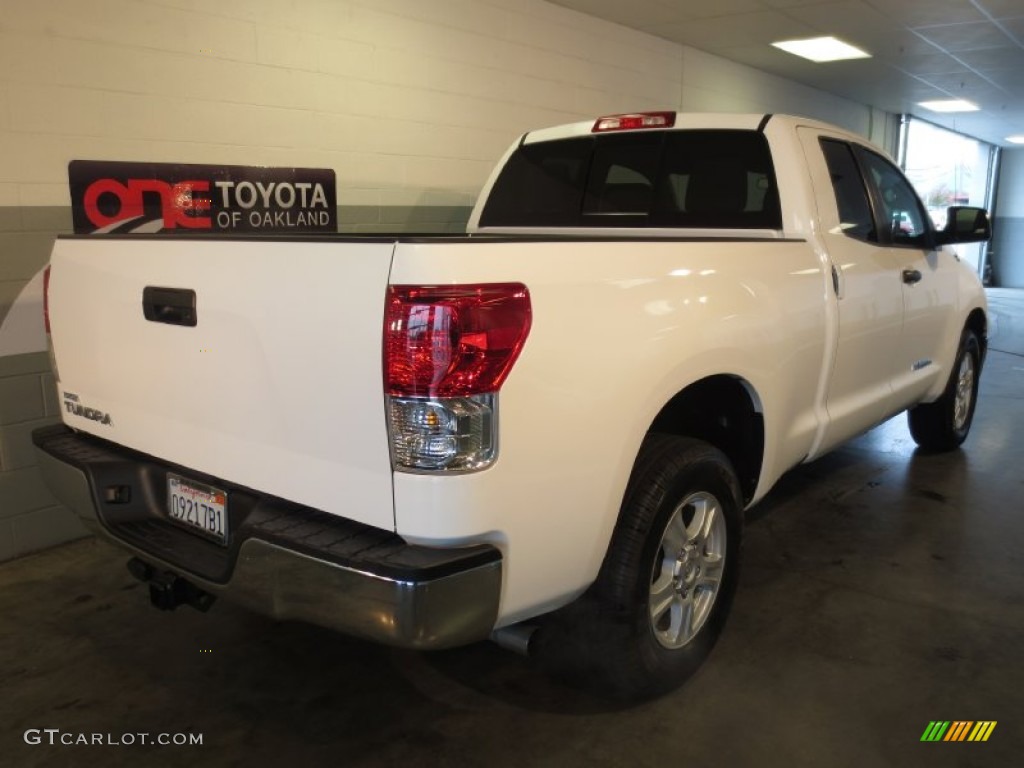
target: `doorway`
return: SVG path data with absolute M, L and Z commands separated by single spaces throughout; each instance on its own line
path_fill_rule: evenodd
M 903 119 L 899 161 L 907 176 L 924 202 L 937 228 L 945 226 L 947 207 L 957 205 L 971 205 L 991 209 L 995 146 L 906 115 Z M 987 243 L 971 243 L 953 246 L 961 259 L 975 268 L 981 276 L 985 275 Z

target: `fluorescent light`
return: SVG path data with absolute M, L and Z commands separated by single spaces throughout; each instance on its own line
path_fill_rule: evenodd
M 942 100 L 919 102 L 919 106 L 937 112 L 967 112 L 978 111 L 980 108 L 976 105 L 968 101 L 957 99 Z
M 850 59 L 869 58 L 871 55 L 864 51 L 830 36 L 814 38 L 783 41 L 772 43 L 773 46 L 795 55 L 817 62 L 825 62 Z
M 1024 144 L 1024 135 L 1016 135 L 1012 136 L 1006 137 L 1006 141 L 1016 144 Z

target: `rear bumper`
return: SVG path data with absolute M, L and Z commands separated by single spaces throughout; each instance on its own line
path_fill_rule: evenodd
M 391 645 L 424 649 L 452 647 L 488 638 L 497 619 L 501 586 L 501 553 L 487 544 L 455 549 L 438 549 L 408 544 L 397 535 L 274 498 L 147 457 L 59 426 L 39 429 L 33 435 L 41 471 L 49 489 L 91 529 L 154 567 L 180 576 L 200 589 L 275 618 L 303 621 Z M 203 538 L 168 521 L 166 514 L 166 473 L 171 471 L 228 491 L 230 539 L 226 547 Z

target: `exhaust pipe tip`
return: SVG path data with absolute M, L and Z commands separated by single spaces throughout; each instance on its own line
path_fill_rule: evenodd
M 521 624 L 515 624 L 495 630 L 491 635 L 490 639 L 502 648 L 524 656 L 529 656 L 531 641 L 537 629 L 537 625 Z

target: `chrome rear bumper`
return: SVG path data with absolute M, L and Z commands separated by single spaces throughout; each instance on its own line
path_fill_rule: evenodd
M 299 620 L 394 646 L 423 649 L 452 647 L 486 639 L 493 630 L 499 608 L 502 560 L 498 549 L 485 545 L 453 549 L 437 549 L 407 544 L 396 535 L 232 486 L 217 478 L 204 478 L 229 491 L 229 498 L 243 513 L 226 548 L 188 532 L 166 520 L 163 496 L 167 471 L 195 474 L 59 426 L 38 429 L 33 436 L 44 480 L 57 498 L 76 513 L 90 529 L 128 551 L 153 568 L 180 577 L 201 590 L 277 619 Z

